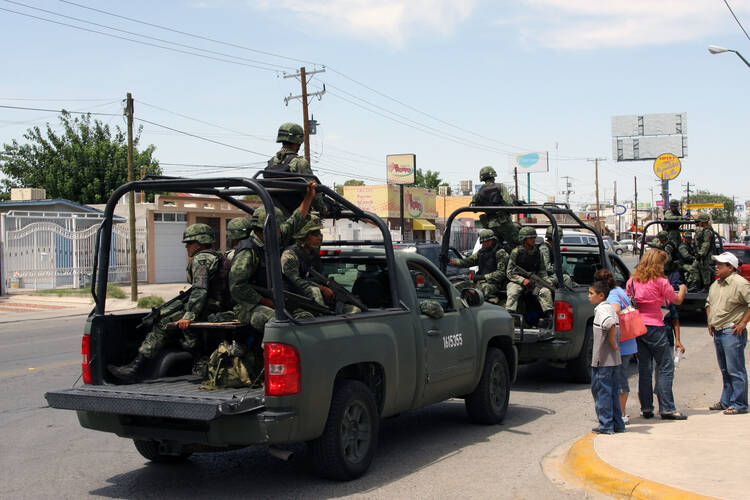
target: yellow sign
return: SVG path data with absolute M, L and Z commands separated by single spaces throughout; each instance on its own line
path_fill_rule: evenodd
M 688 203 L 687 208 L 692 209 L 707 209 L 724 208 L 724 203 L 699 203 L 697 204 L 689 204 Z
M 399 187 L 395 185 L 380 185 L 376 186 L 344 186 L 344 197 L 364 210 L 373 212 L 380 217 L 395 218 L 400 216 L 400 202 Z M 436 202 L 436 195 L 427 189 L 407 186 L 404 190 L 404 217 L 411 218 L 435 219 L 437 215 Z
M 654 162 L 654 172 L 659 179 L 666 180 L 671 180 L 677 177 L 681 170 L 681 164 L 679 158 L 670 153 L 666 153 L 659 156 Z

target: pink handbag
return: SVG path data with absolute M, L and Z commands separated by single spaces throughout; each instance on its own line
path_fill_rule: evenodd
M 646 326 L 640 315 L 639 311 L 629 306 L 627 308 L 622 310 L 619 315 L 620 331 L 620 336 L 619 341 L 621 342 L 643 335 L 647 330 Z

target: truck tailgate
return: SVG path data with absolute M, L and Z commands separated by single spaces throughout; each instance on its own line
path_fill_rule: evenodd
M 202 378 L 195 376 L 181 376 L 156 379 L 136 384 L 126 385 L 86 385 L 67 389 L 47 392 L 45 397 L 52 408 L 113 414 L 171 418 L 204 421 L 211 421 L 223 415 L 232 415 L 264 409 L 264 391 L 262 387 L 209 390 L 200 389 Z

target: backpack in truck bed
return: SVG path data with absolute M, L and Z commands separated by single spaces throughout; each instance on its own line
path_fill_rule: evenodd
M 234 341 L 222 341 L 210 356 L 206 365 L 206 376 L 200 387 L 202 389 L 211 390 L 227 388 L 239 388 L 252 386 L 255 373 L 255 357 L 252 351 Z

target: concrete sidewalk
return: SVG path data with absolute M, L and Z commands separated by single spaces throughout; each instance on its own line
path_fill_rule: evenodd
M 695 409 L 687 413 L 690 417 L 685 421 L 662 421 L 658 415 L 653 419 L 633 418 L 625 433 L 610 435 L 588 434 L 575 442 L 559 461 L 560 472 L 570 481 L 591 490 L 616 498 L 663 499 L 719 498 L 730 499 L 747 499 L 750 482 L 747 478 L 747 469 L 750 459 L 750 414 L 729 415 L 704 409 Z
M 58 295 L 47 293 L 39 293 L 34 290 L 18 289 L 10 289 L 8 295 L 0 297 L 0 324 L 31 320 L 50 319 L 87 314 L 94 308 L 94 301 L 90 294 L 82 295 Z M 175 283 L 171 284 L 138 284 L 138 298 L 154 295 L 159 296 L 166 300 L 173 298 L 182 290 L 186 289 L 189 285 L 185 283 Z M 119 312 L 137 309 L 137 303 L 129 300 L 130 289 L 127 285 L 122 287 L 128 297 L 124 299 L 108 298 L 106 302 L 106 312 Z

